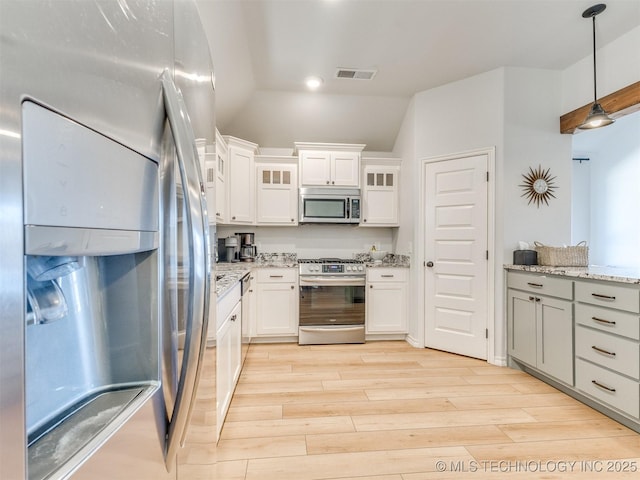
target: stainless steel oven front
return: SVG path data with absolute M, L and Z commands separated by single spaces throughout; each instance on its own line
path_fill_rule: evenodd
M 350 264 L 345 261 L 325 261 L 320 264 L 302 260 L 300 265 L 299 330 L 299 345 L 314 344 L 365 343 L 365 277 L 363 264 Z

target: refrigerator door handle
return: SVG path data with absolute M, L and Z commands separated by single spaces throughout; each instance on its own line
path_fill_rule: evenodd
M 165 457 L 166 464 L 169 471 L 174 467 L 177 451 L 184 443 L 196 393 L 206 341 L 210 280 L 208 264 L 209 241 L 208 222 L 204 192 L 194 135 L 184 101 L 168 70 L 164 70 L 161 76 L 165 108 L 175 144 L 181 181 L 183 185 L 186 214 L 185 222 L 189 236 L 188 246 L 189 256 L 189 293 L 187 313 L 184 353 L 174 408 L 169 427 Z

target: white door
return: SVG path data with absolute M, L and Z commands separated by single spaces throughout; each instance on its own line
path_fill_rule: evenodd
M 425 346 L 482 359 L 487 359 L 488 277 L 488 217 L 487 184 L 488 156 L 483 154 L 426 164 L 425 194 Z

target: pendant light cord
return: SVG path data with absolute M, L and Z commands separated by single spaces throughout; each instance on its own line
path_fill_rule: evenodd
M 593 66 L 594 88 L 594 103 L 597 103 L 597 92 L 596 81 L 597 83 L 596 76 L 596 42 L 595 15 L 592 16 L 593 34 Z

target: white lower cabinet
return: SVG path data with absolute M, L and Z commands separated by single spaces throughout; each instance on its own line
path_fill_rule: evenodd
M 407 279 L 408 269 L 391 267 L 374 267 L 367 269 L 366 296 L 365 308 L 366 314 L 366 334 L 403 334 L 407 332 Z
M 242 366 L 241 355 L 242 342 L 241 321 L 242 311 L 240 297 L 240 288 L 238 284 L 219 301 L 217 307 L 216 358 L 216 399 L 217 433 L 219 437 Z
M 298 306 L 299 298 L 297 268 L 264 268 L 255 270 L 256 286 L 256 337 L 295 336 L 298 332 Z

